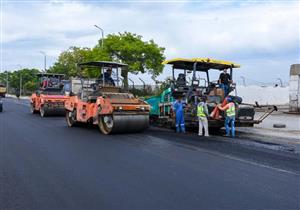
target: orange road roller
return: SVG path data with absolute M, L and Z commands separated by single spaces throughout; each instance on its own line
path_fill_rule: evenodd
M 80 69 L 87 68 L 99 69 L 101 73 L 98 79 L 80 79 L 71 81 L 72 91 L 69 98 L 65 103 L 66 113 L 66 120 L 69 127 L 74 126 L 79 123 L 89 123 L 97 125 L 103 134 L 135 132 L 140 132 L 148 128 L 149 124 L 149 115 L 150 107 L 147 103 L 125 90 L 120 81 L 120 75 L 122 68 L 127 68 L 126 64 L 104 61 L 99 61 L 95 62 L 90 62 L 82 63 L 78 65 Z
M 62 78 L 65 76 L 62 74 L 40 73 L 42 74 L 36 74 L 39 79 L 39 87 L 37 91 L 31 95 L 30 102 L 30 110 L 31 114 L 40 113 L 41 117 L 43 117 L 51 115 L 62 115 L 62 117 L 65 113 L 65 109 L 64 104 L 68 97 L 69 96 L 65 96 L 64 91 L 64 85 L 62 82 Z

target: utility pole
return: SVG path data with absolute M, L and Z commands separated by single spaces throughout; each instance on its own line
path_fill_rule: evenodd
M 93 25 L 100 30 L 101 30 L 102 39 L 101 40 L 101 46 L 103 50 L 104 42 L 104 30 L 100 27 L 96 25 Z
M 47 69 L 46 68 L 46 64 L 47 60 L 46 53 L 44 51 L 40 51 L 41 54 L 44 55 L 44 71 L 45 73 Z

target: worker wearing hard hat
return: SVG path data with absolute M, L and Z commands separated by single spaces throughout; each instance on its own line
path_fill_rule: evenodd
M 203 127 L 204 129 L 204 135 L 208 137 L 209 135 L 208 126 L 208 122 L 207 117 L 209 116 L 207 104 L 206 103 L 206 99 L 207 99 L 204 95 L 201 99 L 201 101 L 197 106 L 197 114 L 199 122 L 199 130 L 198 135 L 201 136 L 203 135 Z
M 231 137 L 235 137 L 235 117 L 236 113 L 235 108 L 235 104 L 232 99 L 233 98 L 227 97 L 226 99 L 228 103 L 224 106 L 218 105 L 218 108 L 223 111 L 226 111 L 225 125 L 226 131 L 226 136 L 230 136 L 230 132 L 231 133 Z
M 185 129 L 184 114 L 184 107 L 185 105 L 183 101 L 182 102 L 182 98 L 178 98 L 174 103 L 173 105 L 173 109 L 175 113 L 176 120 L 175 122 L 176 132 L 178 133 L 183 132 L 181 133 L 185 133 Z

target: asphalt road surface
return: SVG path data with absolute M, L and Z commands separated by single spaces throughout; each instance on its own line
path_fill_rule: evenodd
M 39 115 L 31 115 L 26 102 L 22 101 L 18 103 L 13 99 L 5 99 L 4 110 L 0 115 L 0 209 L 300 209 L 300 162 L 298 156 L 287 152 L 270 150 L 265 148 L 234 143 L 232 139 L 224 139 L 219 137 L 201 138 L 193 134 L 176 134 L 166 129 L 152 128 L 143 133 L 135 134 L 111 135 L 102 135 L 96 127 L 87 127 L 67 128 L 64 117 L 51 117 L 42 119 Z

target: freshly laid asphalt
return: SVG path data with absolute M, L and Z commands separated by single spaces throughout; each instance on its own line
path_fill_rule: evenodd
M 42 118 L 38 115 L 30 115 L 27 103 L 23 101 L 19 102 L 13 99 L 4 99 L 4 112 L 0 114 L 0 209 L 300 209 L 300 158 L 298 154 L 253 145 L 236 143 L 244 139 L 227 139 L 215 136 L 204 138 L 191 133 L 187 134 L 177 134 L 169 130 L 152 127 L 143 133 L 134 134 L 102 135 L 96 127 L 88 126 L 83 126 L 71 128 L 67 127 L 64 117 L 54 117 Z

